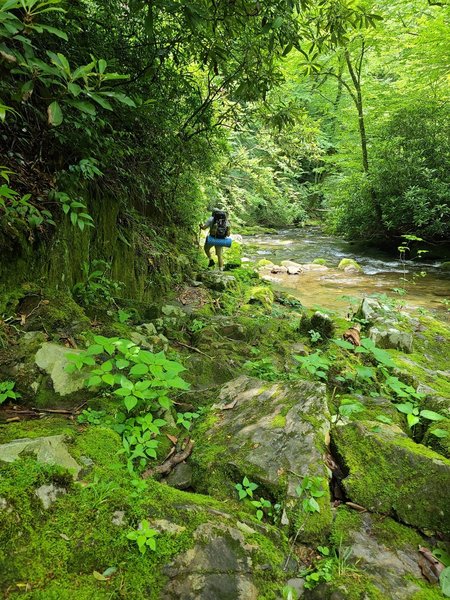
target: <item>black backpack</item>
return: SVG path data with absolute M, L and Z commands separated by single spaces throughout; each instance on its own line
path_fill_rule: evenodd
M 212 236 L 217 238 L 222 239 L 226 238 L 229 234 L 229 225 L 226 212 L 222 211 L 215 211 L 213 215 L 213 223 L 210 230 Z

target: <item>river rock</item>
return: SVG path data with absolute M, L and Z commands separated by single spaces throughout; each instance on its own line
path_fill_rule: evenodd
M 277 498 L 286 497 L 289 521 L 294 522 L 298 504 L 296 489 L 304 476 L 313 475 L 328 478 L 328 473 L 322 457 L 329 437 L 330 419 L 326 399 L 325 387 L 315 382 L 299 381 L 288 383 L 271 383 L 244 376 L 225 384 L 220 393 L 218 403 L 213 407 L 215 423 L 205 434 L 203 444 L 199 442 L 192 457 L 203 474 L 201 478 L 202 491 L 214 491 L 214 485 L 220 485 L 220 480 L 227 480 L 230 470 L 235 473 L 234 483 L 241 482 L 244 476 L 268 489 L 275 490 Z M 324 480 L 325 493 L 320 525 L 316 524 L 318 528 L 326 529 L 330 523 L 328 487 Z M 305 540 L 309 534 L 304 531 Z
M 254 567 L 252 556 L 258 549 L 257 545 L 246 544 L 244 535 L 239 529 L 217 522 L 208 522 L 200 525 L 193 535 L 196 545 L 177 557 L 175 561 L 166 567 L 165 573 L 170 579 L 162 597 L 168 600 L 258 600 L 259 593 L 254 581 Z
M 305 264 L 301 265 L 302 271 L 313 272 L 324 272 L 329 270 L 329 268 L 325 265 L 314 263 L 307 263 L 309 264 Z
M 377 347 L 387 349 L 393 349 L 408 353 L 412 353 L 413 349 L 413 335 L 408 332 L 400 331 L 394 327 L 390 327 L 386 329 L 382 329 L 378 327 L 372 327 L 369 331 L 369 336 L 373 341 Z
M 75 372 L 70 374 L 65 371 L 65 367 L 69 364 L 68 354 L 76 354 L 81 351 L 64 347 L 54 343 L 47 342 L 42 345 L 35 355 L 35 361 L 36 365 L 50 376 L 54 391 L 62 396 L 65 396 L 78 391 L 84 387 L 84 382 L 86 377 L 85 373 Z
M 270 268 L 270 272 L 273 274 L 286 274 L 288 273 L 288 269 L 286 266 L 274 265 Z
M 37 461 L 44 464 L 60 466 L 72 472 L 75 478 L 79 475 L 81 468 L 68 451 L 65 442 L 66 436 L 62 435 L 57 435 L 48 437 L 28 438 L 14 440 L 6 444 L 0 445 L 0 461 L 7 462 L 12 462 L 16 460 L 23 454 L 34 454 Z
M 428 448 L 411 440 L 399 427 L 375 422 L 352 422 L 335 428 L 333 432 L 333 442 L 348 474 L 342 481 L 348 498 L 373 512 L 396 516 L 401 521 L 424 530 L 430 530 L 446 533 L 450 532 L 450 506 L 443 490 L 450 489 L 450 461 Z
M 362 267 L 353 259 L 348 258 L 344 258 L 339 262 L 338 269 L 342 270 L 345 272 L 358 273 L 362 273 Z
M 287 266 L 287 271 L 288 275 L 297 275 L 301 273 L 302 271 L 301 267 L 299 267 L 289 266 L 288 268 Z
M 290 268 L 302 270 L 302 266 L 301 264 L 294 261 L 286 260 L 282 261 L 281 262 L 281 266 L 283 266 L 289 269 Z

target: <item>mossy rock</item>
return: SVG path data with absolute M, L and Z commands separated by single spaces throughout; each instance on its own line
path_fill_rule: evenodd
M 450 419 L 444 419 L 444 420 L 432 423 L 429 427 L 424 437 L 423 443 L 445 457 L 450 459 Z
M 267 259 L 261 259 L 258 261 L 256 266 L 259 268 L 269 266 L 271 266 L 275 264 L 271 261 Z
M 245 304 L 258 304 L 262 306 L 267 310 L 270 310 L 274 301 L 274 293 L 271 287 L 267 286 L 255 286 L 246 290 L 245 297 Z
M 293 531 L 302 526 L 302 541 L 311 540 L 319 541 L 329 530 L 331 522 L 330 500 L 327 482 L 328 475 L 323 459 L 329 425 L 329 419 L 324 386 L 302 380 L 294 383 L 270 383 L 244 376 L 230 382 L 222 388 L 218 401 L 208 419 L 195 433 L 198 442 L 192 460 L 194 464 L 194 484 L 199 491 L 211 493 L 224 498 L 235 495 L 234 485 L 246 476 L 260 487 L 259 494 L 285 505 Z M 321 512 L 308 516 L 303 513 L 296 489 L 305 475 L 323 477 L 325 495 L 320 499 Z
M 348 258 L 344 258 L 339 262 L 338 269 L 351 272 L 362 272 L 362 267 L 353 259 Z
M 321 258 L 315 258 L 312 262 L 312 264 L 317 264 L 326 266 L 330 266 L 329 261 L 325 259 Z
M 428 530 L 446 533 L 450 532 L 450 508 L 442 490 L 450 488 L 450 461 L 432 450 L 414 442 L 396 426 L 381 424 L 377 422 L 353 422 L 346 425 L 336 427 L 332 433 L 332 440 L 348 474 L 342 482 L 349 498 L 373 512 L 396 516 L 404 522 L 424 530 Z

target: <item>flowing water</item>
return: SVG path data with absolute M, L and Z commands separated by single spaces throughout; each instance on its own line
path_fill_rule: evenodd
M 290 229 L 282 230 L 277 233 L 245 237 L 244 254 L 247 261 L 255 262 L 264 258 L 278 265 L 284 260 L 291 260 L 302 264 L 311 263 L 318 257 L 327 260 L 330 267 L 328 271 L 320 272 L 305 272 L 299 275 L 271 274 L 268 277 L 276 289 L 288 292 L 310 307 L 317 306 L 337 310 L 342 314 L 358 299 L 374 293 L 387 294 L 399 298 L 409 306 L 447 311 L 446 300 L 450 298 L 450 272 L 442 269 L 440 261 L 402 261 L 381 250 L 369 247 L 363 248 L 345 240 L 323 234 L 319 229 Z M 336 268 L 342 258 L 350 258 L 356 260 L 363 269 L 363 273 L 346 273 Z

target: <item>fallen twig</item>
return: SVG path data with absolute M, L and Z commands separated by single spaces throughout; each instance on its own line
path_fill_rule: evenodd
M 188 438 L 186 442 L 185 448 L 181 451 L 171 456 L 160 465 L 154 468 L 150 468 L 146 470 L 142 473 L 142 477 L 145 479 L 157 474 L 164 475 L 168 474 L 176 465 L 182 462 L 188 458 L 192 452 L 194 444 L 193 440 Z
M 213 358 L 209 355 L 200 350 L 199 349 L 179 341 L 175 341 L 172 343 L 174 343 L 181 346 L 196 352 L 212 360 Z

